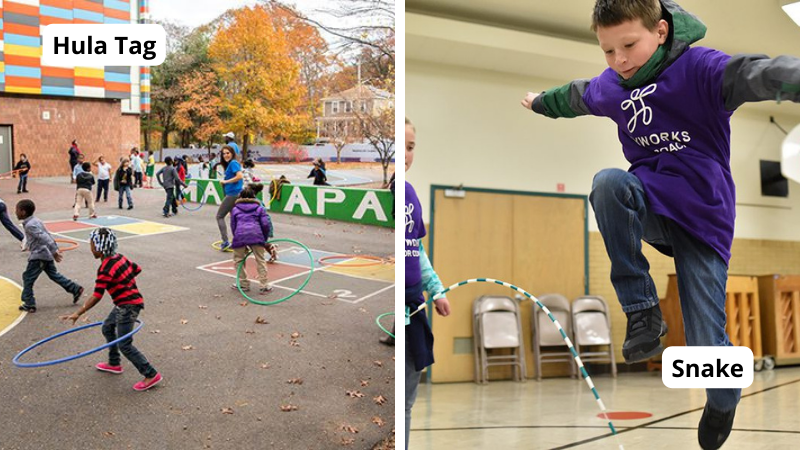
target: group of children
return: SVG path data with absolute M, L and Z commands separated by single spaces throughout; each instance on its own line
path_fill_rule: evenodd
M 117 239 L 113 231 L 104 227 L 93 230 L 89 237 L 91 250 L 94 257 L 102 261 L 98 270 L 93 294 L 78 311 L 72 314 L 61 316 L 62 320 L 70 320 L 74 323 L 101 300 L 107 290 L 115 306 L 102 324 L 102 333 L 109 343 L 131 332 L 140 313 L 144 307 L 144 301 L 134 279 L 141 273 L 141 268 L 117 252 Z M 37 310 L 33 287 L 42 272 L 71 295 L 73 304 L 77 304 L 84 292 L 84 288 L 79 283 L 64 276 L 57 271 L 56 264 L 61 262 L 63 257 L 56 243 L 41 220 L 34 216 L 36 208 L 33 200 L 23 199 L 18 202 L 15 209 L 17 219 L 22 221 L 26 246 L 29 253 L 27 266 L 23 274 L 22 304 L 19 310 L 34 314 Z M 119 354 L 124 355 L 136 368 L 144 379 L 134 384 L 133 389 L 139 391 L 147 390 L 162 381 L 162 376 L 133 344 L 133 338 L 129 337 L 110 347 L 108 361 L 98 363 L 95 369 L 114 374 L 121 374 L 123 370 Z M 16 238 L 20 239 L 18 230 L 8 219 L 4 202 L 0 201 L 0 217 L 3 223 Z

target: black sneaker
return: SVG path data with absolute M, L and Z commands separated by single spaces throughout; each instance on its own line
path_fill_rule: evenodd
M 84 292 L 84 288 L 82 287 L 81 286 L 77 292 L 73 294 L 73 304 L 76 304 Z
M 131 206 L 128 206 L 127 210 L 132 210 L 134 208 L 131 204 Z
M 21 311 L 25 311 L 29 313 L 35 313 L 37 309 L 35 306 L 29 306 L 24 304 L 18 307 L 18 309 Z
M 626 336 L 622 349 L 623 356 L 627 364 L 644 361 L 661 353 L 663 348 L 659 339 L 667 333 L 667 325 L 662 319 L 662 314 L 659 306 L 657 305 L 648 309 L 627 314 L 628 320 Z
M 724 443 L 728 437 L 731 431 L 735 414 L 735 408 L 728 412 L 721 412 L 713 409 L 706 403 L 699 425 L 698 434 L 699 445 L 706 450 L 714 450 L 720 448 Z

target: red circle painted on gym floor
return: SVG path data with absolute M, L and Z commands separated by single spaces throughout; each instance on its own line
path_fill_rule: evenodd
M 652 416 L 652 414 L 644 412 L 627 411 L 623 412 L 617 412 L 601 413 L 597 416 L 602 419 L 606 417 L 610 420 L 631 420 L 642 419 L 647 418 Z

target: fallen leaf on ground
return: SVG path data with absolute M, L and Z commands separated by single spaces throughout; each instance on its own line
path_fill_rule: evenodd
M 300 337 L 302 335 L 298 332 L 294 332 L 289 336 L 293 339 L 296 339 Z
M 380 427 L 382 427 L 384 424 L 385 426 L 385 421 L 381 418 L 378 416 L 376 416 L 372 418 L 372 422 Z
M 244 301 L 239 304 L 239 305 L 245 307 L 243 306 L 247 306 L 248 302 L 246 301 Z
M 232 408 L 225 407 L 221 409 L 221 412 L 224 414 L 234 414 L 234 412 Z
M 299 342 L 298 342 L 295 340 L 291 340 L 290 343 L 291 346 L 300 346 Z
M 377 404 L 379 405 L 383 405 L 387 400 L 381 395 L 377 395 L 379 396 L 373 397 L 373 401 Z
M 338 298 L 338 295 L 336 294 L 332 294 L 328 295 L 328 297 L 329 298 L 333 299 Z
M 264 363 L 260 365 L 261 369 L 267 369 L 271 366 L 267 363 Z
M 280 407 L 281 411 L 285 412 L 289 412 L 298 410 L 298 406 L 289 404 L 285 405 L 281 405 Z
M 156 329 L 157 330 L 152 330 L 151 332 L 152 334 L 156 334 L 160 333 L 160 330 Z
M 347 446 L 353 444 L 355 441 L 355 439 L 351 438 L 342 438 L 342 446 Z
M 267 320 L 263 318 L 259 316 L 258 316 L 255 321 L 256 324 L 268 324 L 269 322 L 265 321 Z
M 191 345 L 187 345 L 185 346 L 181 346 L 182 350 L 192 350 L 194 347 Z
M 358 433 L 358 430 L 354 427 L 348 424 L 344 424 L 341 426 L 341 430 L 344 431 L 355 434 Z
M 209 306 L 202 305 L 198 305 L 198 308 L 201 309 L 207 309 L 208 307 Z
M 214 294 L 213 296 L 216 298 L 220 298 L 223 296 L 220 294 Z
M 111 437 L 115 435 L 115 433 L 110 431 L 106 431 L 105 433 L 104 431 L 104 435 L 107 437 Z
M 254 334 L 257 332 L 254 330 L 245 330 L 245 334 Z
M 346 395 L 347 395 L 352 398 L 361 398 L 365 395 L 357 390 L 353 390 L 355 391 L 346 391 Z
M 287 380 L 287 383 L 292 384 L 301 385 L 303 384 L 303 380 L 300 378 L 294 378 Z
M 185 319 L 181 319 L 180 323 L 183 325 L 187 324 L 188 322 L 189 321 Z
M 369 381 L 367 380 L 361 380 L 361 385 L 362 387 L 366 387 L 369 386 Z
M 380 361 L 376 360 L 377 361 L 373 361 L 373 364 L 379 367 L 382 367 L 383 365 L 384 364 Z

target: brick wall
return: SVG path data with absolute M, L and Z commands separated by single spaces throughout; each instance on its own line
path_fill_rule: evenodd
M 732 256 L 729 268 L 729 275 L 800 274 L 800 242 L 745 239 L 735 239 L 732 248 Z M 590 239 L 589 258 L 590 270 L 589 290 L 591 294 L 603 296 L 608 302 L 612 313 L 612 331 L 617 354 L 617 361 L 622 361 L 621 348 L 625 335 L 627 319 L 620 306 L 610 280 L 610 264 L 600 232 L 592 232 L 588 235 Z M 643 243 L 643 252 L 651 266 L 650 272 L 656 286 L 659 297 L 664 298 L 666 294 L 668 275 L 675 272 L 673 260 L 661 254 L 648 245 Z
M 78 141 L 80 150 L 92 161 L 102 153 L 116 168 L 116 162 L 120 156 L 127 155 L 132 147 L 139 147 L 140 125 L 138 115 L 122 115 L 119 101 L 106 100 L 70 99 L 55 99 L 39 97 L 9 96 L 0 96 L 0 125 L 11 125 L 14 157 L 15 164 L 21 152 L 28 156 L 32 166 L 31 177 L 64 176 L 70 175 L 67 151 L 73 138 Z M 43 119 L 44 113 L 49 113 L 49 120 Z

